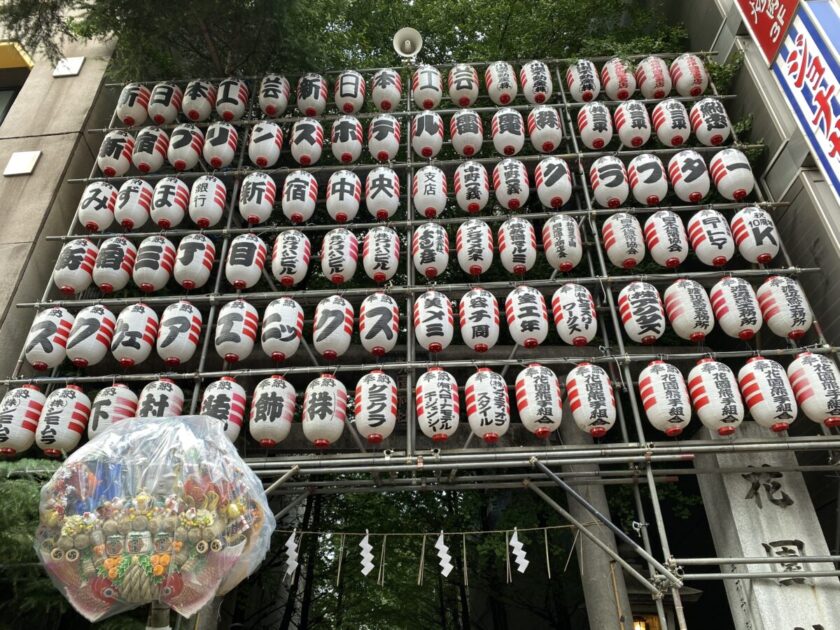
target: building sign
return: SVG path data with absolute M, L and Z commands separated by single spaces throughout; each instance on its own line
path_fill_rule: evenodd
M 737 5 L 745 23 L 749 29 L 752 36 L 759 46 L 768 65 L 772 64 L 778 53 L 783 41 L 784 36 L 794 17 L 799 0 L 737 0 Z

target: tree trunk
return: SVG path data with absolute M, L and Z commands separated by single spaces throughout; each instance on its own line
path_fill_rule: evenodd
M 305 628 L 309 627 L 310 609 L 312 602 L 312 596 L 314 584 L 314 573 L 318 550 L 318 544 L 317 535 L 310 535 L 307 540 L 306 563 L 305 580 L 301 614 L 300 627 Z M 318 531 L 320 527 L 321 517 L 321 495 L 314 495 L 313 523 L 311 530 Z
M 443 630 L 447 629 L 447 623 L 446 610 L 444 598 L 444 584 L 442 576 L 438 571 L 437 577 L 438 581 L 439 611 L 440 627 Z

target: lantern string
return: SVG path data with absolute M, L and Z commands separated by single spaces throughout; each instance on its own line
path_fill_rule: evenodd
M 301 534 L 306 534 L 324 536 L 357 536 L 362 537 L 366 535 L 373 537 L 378 536 L 401 537 L 420 537 L 439 534 L 439 531 L 429 532 L 363 532 L 343 531 L 301 530 L 294 530 Z M 500 529 L 495 530 L 467 530 L 444 532 L 447 536 L 505 534 L 511 530 Z M 575 529 L 575 525 L 565 524 L 563 525 L 556 525 L 539 527 L 521 528 L 517 528 L 519 532 L 539 532 L 544 530 L 567 529 Z M 291 533 L 293 529 L 278 529 L 273 530 L 279 533 Z M 596 521 L 592 521 L 581 524 L 588 526 L 601 525 Z
M 338 560 L 337 572 L 336 583 L 336 587 L 338 587 L 340 582 L 340 578 L 343 560 L 345 540 L 345 534 L 340 534 L 340 546 Z
M 544 536 L 544 543 L 546 562 L 546 566 L 547 576 L 550 581 L 551 577 L 551 571 L 549 550 L 548 541 L 548 530 L 544 528 L 543 532 Z
M 426 537 L 422 536 L 422 541 L 420 561 L 417 580 L 417 585 L 421 586 L 423 582 L 424 572 L 425 548 L 426 546 Z

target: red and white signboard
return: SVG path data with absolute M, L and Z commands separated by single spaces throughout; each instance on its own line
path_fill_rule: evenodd
M 794 18 L 799 0 L 737 0 L 737 4 L 744 21 L 762 52 L 764 58 L 768 65 L 772 64 L 779 51 L 788 28 Z

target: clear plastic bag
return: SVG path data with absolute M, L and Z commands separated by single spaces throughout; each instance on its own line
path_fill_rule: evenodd
M 190 616 L 216 595 L 229 591 L 254 571 L 267 553 L 275 523 L 259 479 L 241 459 L 232 443 L 224 435 L 222 422 L 204 415 L 162 418 L 136 418 L 117 423 L 70 456 L 41 491 L 40 520 L 34 548 L 56 586 L 82 615 L 93 622 L 158 599 L 183 616 Z

